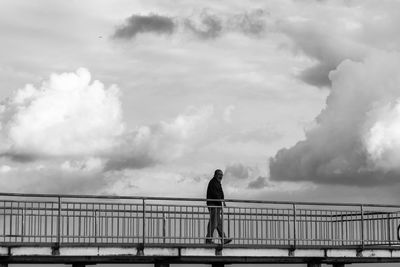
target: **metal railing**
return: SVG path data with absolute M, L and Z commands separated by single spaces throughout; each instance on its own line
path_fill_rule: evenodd
M 116 196 L 87 196 L 67 195 L 15 194 L 0 193 L 0 246 L 18 244 L 34 245 L 55 244 L 59 246 L 66 245 L 115 245 L 200 246 L 205 243 L 209 214 L 205 199 L 163 198 Z M 236 200 L 226 200 L 227 207 L 222 208 L 223 230 L 233 241 L 230 246 L 247 247 L 261 247 L 265 246 L 294 248 L 299 247 L 388 247 L 396 249 L 400 245 L 397 228 L 400 222 L 400 206 L 395 205 L 347 204 Z M 223 238 L 213 237 L 216 242 L 223 244 Z

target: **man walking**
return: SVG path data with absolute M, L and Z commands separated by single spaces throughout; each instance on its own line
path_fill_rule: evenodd
M 219 169 L 214 171 L 214 176 L 209 182 L 207 190 L 207 204 L 210 216 L 209 220 L 208 225 L 206 240 L 206 244 L 213 244 L 212 238 L 215 229 L 216 229 L 220 237 L 224 236 L 224 244 L 228 244 L 228 243 L 232 242 L 232 239 L 226 237 L 222 230 L 222 202 L 226 206 L 224 199 L 224 194 L 222 188 L 221 182 L 223 177 L 223 172 Z

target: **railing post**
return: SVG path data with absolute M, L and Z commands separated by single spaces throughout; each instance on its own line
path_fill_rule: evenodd
M 61 241 L 61 207 L 62 201 L 61 203 L 61 198 L 62 197 L 58 196 L 58 207 L 57 224 L 58 224 L 57 231 L 57 243 L 58 247 L 60 247 Z
M 95 243 L 97 244 L 98 228 L 98 210 L 96 209 L 94 213 L 95 229 L 94 228 L 95 234 Z
M 390 219 L 390 213 L 388 213 L 387 216 L 387 221 L 388 237 L 388 243 L 390 247 L 391 244 L 391 234 Z
M 296 224 L 297 224 L 296 211 L 296 204 L 293 204 L 293 240 L 294 238 L 293 244 L 294 244 L 293 248 L 295 249 L 297 244 L 297 232 L 296 227 L 297 229 Z
M 345 232 L 344 225 L 344 218 L 342 214 L 341 217 L 341 234 L 342 246 L 344 246 L 344 230 Z
M 221 228 L 222 232 L 221 243 L 221 248 L 225 247 L 224 246 L 224 234 L 225 236 L 224 229 L 224 207 L 225 201 L 223 204 L 221 200 L 221 226 L 222 230 Z
M 145 222 L 146 216 L 146 203 L 144 197 L 142 200 L 142 207 L 143 211 L 142 215 L 144 216 L 142 217 L 143 223 L 142 227 L 143 235 L 143 239 L 142 241 L 144 247 L 146 235 L 145 234 L 146 226 Z
M 163 235 L 163 243 L 166 243 L 166 219 L 164 211 L 163 213 L 163 229 L 162 227 Z
M 25 228 L 25 218 L 26 214 L 25 216 L 26 212 L 26 204 L 25 202 L 24 207 L 22 211 L 22 221 L 21 225 L 22 223 L 21 229 L 22 227 L 21 232 L 21 242 L 24 242 Z
M 364 247 L 364 212 L 363 205 L 360 205 L 361 217 L 361 244 L 362 250 Z

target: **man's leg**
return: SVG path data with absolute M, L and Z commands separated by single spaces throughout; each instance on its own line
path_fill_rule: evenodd
M 216 208 L 210 207 L 208 207 L 209 212 L 210 216 L 207 229 L 206 243 L 211 243 L 214 231 L 217 226 L 217 212 Z
M 219 208 L 215 208 L 218 210 L 217 215 L 217 230 L 220 237 L 222 238 L 223 235 L 224 239 L 224 244 L 227 244 L 232 242 L 232 239 L 228 237 L 226 237 L 225 233 L 224 233 L 222 228 L 223 228 L 222 211 L 222 207 L 217 207 Z
M 222 208 L 218 207 L 216 209 L 215 207 L 216 213 L 216 226 L 219 236 L 222 238 L 223 235 L 225 238 L 225 233 L 223 233 L 222 228 Z

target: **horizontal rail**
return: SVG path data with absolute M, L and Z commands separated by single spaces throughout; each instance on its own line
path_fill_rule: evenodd
M 396 208 L 400 208 L 400 205 L 384 204 L 362 203 L 343 203 L 321 202 L 304 202 L 282 201 L 251 200 L 227 199 L 222 200 L 218 199 L 190 198 L 155 197 L 135 196 L 126 196 L 104 195 L 84 195 L 62 194 L 39 194 L 17 193 L 4 193 L 0 192 L 0 196 L 17 197 L 49 198 L 57 198 L 59 197 L 65 199 L 97 199 L 120 200 L 152 200 L 175 201 L 184 201 L 199 202 L 210 201 L 219 202 L 219 201 L 235 203 L 242 203 L 265 204 L 294 205 L 317 206 L 337 206 L 350 207 L 363 205 L 365 207 L 377 207 Z

